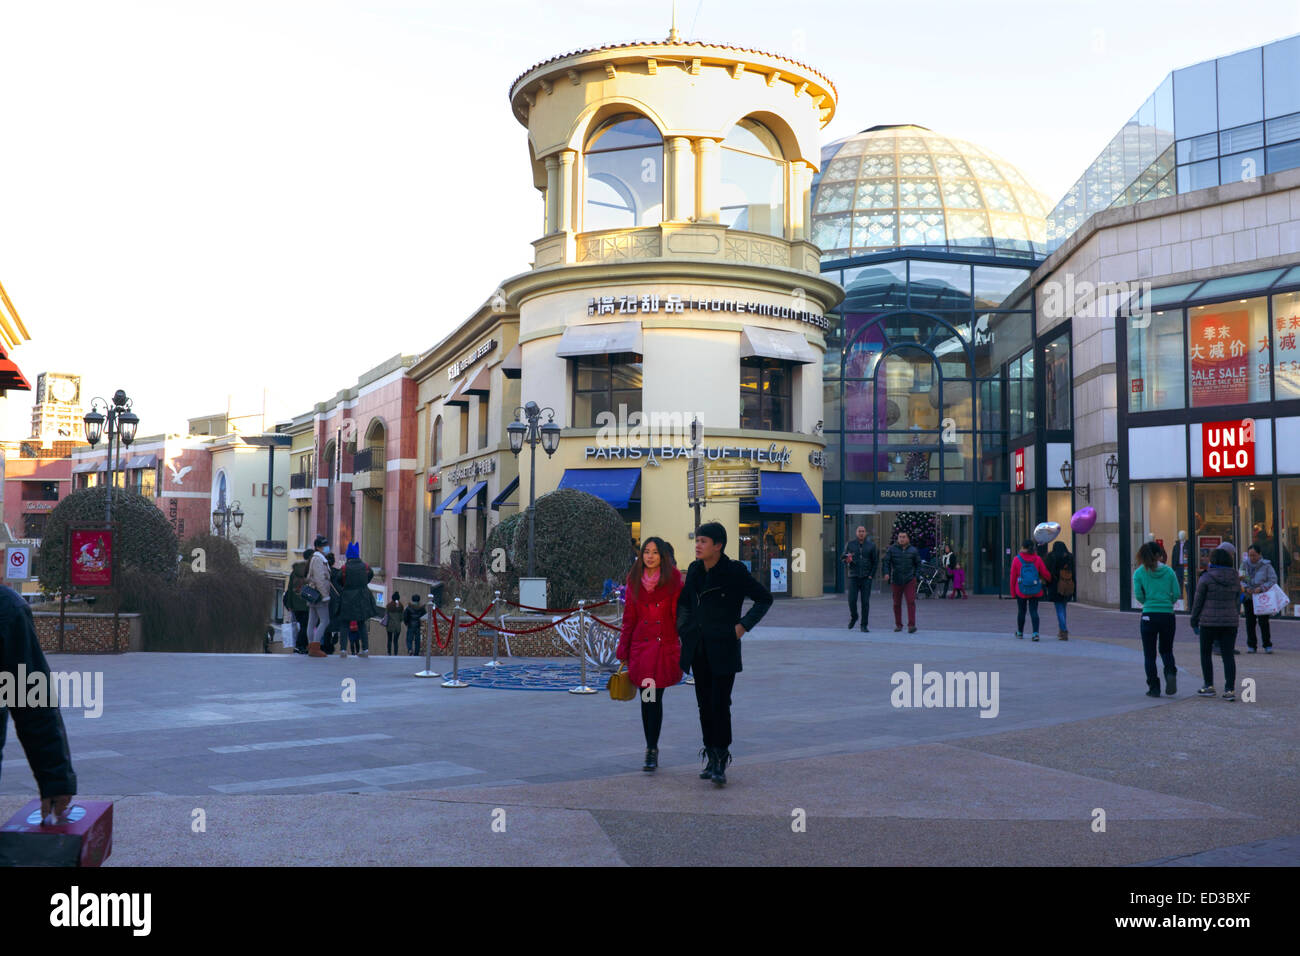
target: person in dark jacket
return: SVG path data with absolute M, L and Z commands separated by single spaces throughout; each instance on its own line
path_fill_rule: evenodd
M 1197 693 L 1203 697 L 1214 697 L 1212 651 L 1217 646 L 1222 657 L 1225 677 L 1224 700 L 1234 700 L 1236 671 L 1233 645 L 1237 634 L 1241 588 L 1240 580 L 1234 567 L 1234 557 L 1221 547 L 1212 552 L 1207 569 L 1201 574 L 1195 589 L 1190 622 L 1199 635 L 1201 663 L 1204 685 Z
M 298 626 L 295 642 L 295 654 L 308 654 L 308 628 L 309 606 L 299 593 L 302 586 L 307 583 L 307 578 L 312 549 L 307 549 L 302 552 L 304 559 L 293 564 L 287 584 L 284 601 L 285 609 L 292 614 Z
M 420 604 L 420 595 L 417 593 L 412 595 L 411 602 L 405 609 L 403 613 L 403 619 L 406 626 L 406 642 L 408 655 L 414 656 L 419 653 L 421 630 L 421 621 L 428 610 Z
M 693 673 L 704 746 L 701 756 L 709 761 L 699 776 L 721 786 L 726 784 L 725 770 L 731 759 L 732 730 L 730 708 L 735 675 L 742 671 L 741 637 L 754 628 L 774 602 L 770 592 L 757 582 L 742 563 L 728 558 L 724 552 L 727 538 L 725 528 L 717 522 L 707 522 L 697 529 L 695 539 L 696 560 L 689 566 L 678 602 L 677 629 L 682 648 L 680 662 L 681 670 Z M 754 602 L 743 618 L 740 613 L 746 596 Z
M 328 647 L 324 648 L 327 654 L 332 654 L 337 644 L 341 658 L 346 658 L 348 653 L 346 641 L 341 635 L 343 624 L 341 613 L 342 604 L 341 599 L 341 570 L 336 565 L 336 557 L 332 552 L 326 556 L 329 567 L 330 581 L 329 618 L 327 633 Z
M 360 558 L 359 543 L 351 542 L 346 552 L 347 560 L 340 574 L 341 596 L 340 614 L 343 622 L 342 632 L 348 640 L 351 651 L 357 656 L 368 658 L 368 622 L 375 613 L 374 597 L 368 586 L 373 577 L 373 570 Z
M 0 586 L 0 674 L 6 675 L 6 682 L 24 697 L 22 703 L 11 710 L 15 729 L 40 793 L 42 815 L 63 814 L 77 791 L 77 781 L 71 760 L 65 727 L 58 706 L 47 698 L 46 706 L 26 706 L 27 679 L 36 674 L 43 674 L 48 688 L 52 686 L 48 665 L 41 649 L 30 609 L 18 593 L 6 586 Z M 0 761 L 2 758 L 10 710 L 4 701 L 0 699 Z M 20 666 L 26 676 L 22 685 L 17 679 Z
M 631 570 L 626 582 L 627 599 L 616 655 L 617 659 L 626 663 L 632 686 L 640 691 L 641 712 L 646 749 L 643 771 L 654 772 L 658 765 L 658 743 L 663 721 L 663 695 L 666 689 L 680 683 L 682 676 L 680 665 L 681 649 L 676 630 L 676 612 L 683 579 L 675 564 L 670 546 L 660 538 L 652 536 L 644 540 L 641 553 Z
M 874 541 L 869 540 L 865 526 L 859 525 L 856 530 L 856 537 L 847 544 L 842 558 L 848 566 L 846 570 L 848 598 L 851 618 L 848 627 L 850 631 L 859 619 L 858 608 L 860 594 L 861 614 L 861 632 L 868 633 L 868 618 L 871 586 L 878 563 L 878 553 Z
M 916 631 L 916 596 L 917 576 L 921 560 L 918 550 L 911 546 L 909 535 L 905 532 L 899 532 L 896 543 L 887 549 L 881 566 L 884 580 L 892 585 L 892 592 L 895 623 L 894 632 L 902 631 L 902 601 L 906 599 L 908 615 L 908 634 Z
M 1058 620 L 1058 640 L 1068 640 L 1067 607 L 1075 592 L 1075 573 L 1074 558 L 1064 543 L 1058 540 L 1054 543 L 1050 552 L 1045 560 L 1045 566 L 1049 575 L 1046 593 L 1047 598 L 1053 603 Z M 1068 581 L 1063 583 L 1060 578 L 1063 570 L 1068 572 Z
M 391 599 L 386 606 L 385 622 L 387 635 L 387 655 L 394 656 L 398 654 L 399 641 L 404 621 L 404 607 L 401 601 L 399 593 L 394 592 Z

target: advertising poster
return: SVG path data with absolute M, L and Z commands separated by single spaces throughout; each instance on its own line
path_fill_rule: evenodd
M 1192 313 L 1189 342 L 1192 407 L 1198 407 L 1249 402 L 1251 350 L 1248 346 L 1249 314 L 1243 310 L 1205 314 Z
M 69 584 L 75 588 L 112 587 L 112 562 L 113 532 L 108 529 L 83 529 L 70 531 L 69 563 Z
M 1300 397 L 1300 313 L 1292 312 L 1284 315 L 1275 315 L 1274 344 L 1275 370 L 1277 398 Z
M 774 594 L 787 592 L 787 559 L 781 558 L 772 558 L 770 564 L 770 581 L 769 590 Z

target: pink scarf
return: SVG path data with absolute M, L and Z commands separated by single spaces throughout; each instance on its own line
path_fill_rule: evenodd
M 660 569 L 650 570 L 647 569 L 643 571 L 641 578 L 641 584 L 644 591 L 648 592 L 652 592 L 660 581 Z

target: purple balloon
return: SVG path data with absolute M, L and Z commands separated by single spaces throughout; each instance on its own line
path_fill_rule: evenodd
M 1070 520 L 1070 525 L 1073 531 L 1080 534 L 1085 534 L 1089 532 L 1094 525 L 1097 519 L 1097 514 L 1094 508 L 1090 506 L 1087 506 L 1074 513 Z

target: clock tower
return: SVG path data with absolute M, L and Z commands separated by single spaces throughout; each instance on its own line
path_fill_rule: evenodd
M 44 372 L 38 375 L 35 400 L 32 412 L 32 438 L 39 438 L 43 445 L 56 441 L 78 440 L 81 434 L 84 411 L 81 398 L 81 376 L 66 373 Z

